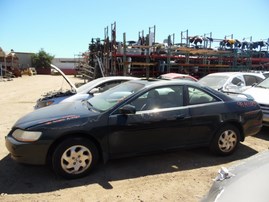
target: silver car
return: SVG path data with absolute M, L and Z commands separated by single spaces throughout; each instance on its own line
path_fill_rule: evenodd
M 198 83 L 202 84 L 203 85 L 208 86 L 216 90 L 227 92 L 231 92 L 240 93 L 251 87 L 256 84 L 259 83 L 265 79 L 264 75 L 260 73 L 242 72 L 220 72 L 218 73 L 212 73 L 207 75 L 199 80 Z
M 269 196 L 268 187 L 269 171 L 268 173 L 269 165 L 269 151 L 265 151 L 257 154 L 244 160 L 238 164 L 229 168 L 222 167 L 219 171 L 217 176 L 214 181 L 214 182 L 206 196 L 200 202 L 230 202 L 234 201 L 241 202 L 248 202 L 252 201 L 259 202 L 268 202 Z
M 129 76 L 113 76 L 103 77 L 96 79 L 93 80 L 77 88 L 75 86 L 65 75 L 60 69 L 53 65 L 50 65 L 61 74 L 70 86 L 72 90 L 64 91 L 49 92 L 44 95 L 44 96 L 37 100 L 36 104 L 34 108 L 37 109 L 48 106 L 58 104 L 62 102 L 68 102 L 80 100 L 84 100 L 90 98 L 95 95 L 99 93 L 103 92 L 121 83 L 140 78 Z
M 263 112 L 263 125 L 265 126 L 269 126 L 269 78 L 266 79 L 260 83 L 245 91 L 244 90 L 244 94 L 251 95 L 254 99 L 260 106 Z

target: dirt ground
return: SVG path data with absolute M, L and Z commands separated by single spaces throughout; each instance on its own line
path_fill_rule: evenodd
M 117 160 L 112 160 L 105 164 L 101 164 L 88 176 L 84 178 L 76 180 L 65 180 L 54 175 L 52 171 L 47 167 L 43 166 L 36 166 L 22 165 L 15 162 L 11 159 L 5 146 L 5 137 L 17 119 L 27 113 L 32 111 L 36 100 L 43 94 L 51 90 L 56 90 L 64 83 L 62 77 L 58 76 L 40 75 L 35 76 L 24 76 L 20 78 L 16 78 L 12 81 L 0 82 L 0 182 L 0 202 L 22 201 L 37 202 L 60 201 L 86 202 L 91 201 L 101 202 L 122 201 L 135 201 L 139 202 L 156 201 L 178 201 L 191 202 L 200 201 L 207 192 L 211 185 L 218 171 L 222 167 L 228 167 L 238 163 L 243 159 L 247 158 L 259 152 L 267 150 L 269 145 L 269 128 L 263 128 L 261 132 L 254 137 L 247 137 L 244 143 L 240 145 L 238 150 L 234 155 L 227 157 L 217 157 L 211 154 L 207 148 L 202 148 L 150 155 L 141 157 L 135 157 Z M 73 82 L 84 82 L 81 79 L 70 76 Z

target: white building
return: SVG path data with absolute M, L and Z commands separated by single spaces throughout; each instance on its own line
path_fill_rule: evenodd
M 62 70 L 66 75 L 72 75 L 76 74 L 76 67 L 81 63 L 79 62 L 84 60 L 81 58 L 55 58 L 52 60 L 52 64 L 56 66 Z

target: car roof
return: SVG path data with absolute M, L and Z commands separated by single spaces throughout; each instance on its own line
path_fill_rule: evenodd
M 136 79 L 140 79 L 138 77 L 130 76 L 105 76 L 107 77 L 102 77 L 94 79 L 95 80 L 101 80 L 99 81 L 108 80 L 123 79 L 129 80 Z
M 187 83 L 199 86 L 201 85 L 196 83 L 197 82 L 186 80 L 167 80 L 151 78 L 147 79 L 146 78 L 142 78 L 138 80 L 129 81 L 132 82 L 137 82 L 145 85 L 146 86 L 156 85 L 171 84 L 187 84 Z
M 260 73 L 246 72 L 215 72 L 217 73 L 213 73 L 206 75 L 209 76 L 217 75 L 224 76 L 229 76 L 244 75 L 251 75 L 258 76 L 262 78 L 264 78 L 264 75 Z
M 133 82 L 140 83 L 146 86 L 146 87 L 150 87 L 168 85 L 187 85 L 196 86 L 196 87 L 208 89 L 208 88 L 209 87 L 200 84 L 194 81 L 186 80 L 172 80 L 154 79 L 155 78 L 150 79 L 142 78 L 143 79 L 129 81 L 129 82 Z M 212 90 L 210 87 L 209 89 Z
M 197 79 L 192 76 L 187 74 L 173 73 L 168 73 L 160 75 L 161 78 L 169 79 L 182 78 L 190 78 L 197 81 Z
M 87 83 L 84 84 L 77 89 L 77 92 L 80 93 L 86 93 L 93 88 L 94 88 L 99 85 L 103 83 L 110 82 L 108 81 L 125 80 L 127 81 L 132 80 L 139 79 L 141 78 L 130 76 L 108 76 L 106 77 L 102 77 L 92 80 Z
M 155 78 L 149 79 L 141 78 L 143 79 L 127 81 L 129 82 L 127 83 L 132 82 L 139 83 L 144 85 L 145 86 L 144 89 L 159 87 L 165 86 L 168 85 L 187 85 L 196 87 L 202 89 L 211 93 L 219 97 L 224 100 L 230 100 L 234 99 L 225 94 L 215 90 L 211 88 L 194 81 L 186 80 L 178 80 L 174 79 L 170 80 L 156 79 Z

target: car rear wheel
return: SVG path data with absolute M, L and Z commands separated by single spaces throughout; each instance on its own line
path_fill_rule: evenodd
M 211 143 L 210 147 L 211 151 L 217 154 L 222 155 L 229 155 L 233 153 L 236 149 L 238 146 L 240 137 L 240 133 L 238 129 L 234 126 L 229 124 L 222 127 L 216 134 Z
M 98 160 L 98 151 L 96 147 L 90 140 L 81 138 L 70 138 L 65 140 L 60 144 L 58 146 L 55 150 L 52 156 L 52 167 L 54 171 L 57 175 L 63 176 L 65 178 L 70 179 L 79 178 L 87 175 L 97 162 Z

